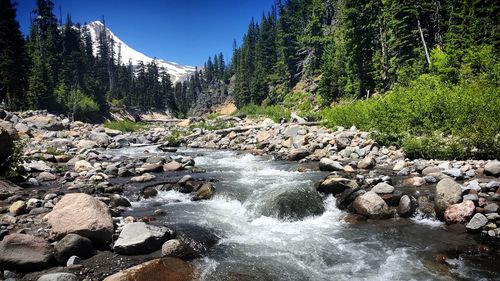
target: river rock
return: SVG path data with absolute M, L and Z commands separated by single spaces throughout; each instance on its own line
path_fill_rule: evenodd
M 329 158 L 322 158 L 319 162 L 319 169 L 322 171 L 341 171 L 345 168 L 339 162 L 332 160 Z
M 9 212 L 15 216 L 21 215 L 26 213 L 27 211 L 27 206 L 26 202 L 25 202 L 21 200 L 13 202 L 9 208 Z
M 457 179 L 463 179 L 464 175 L 464 173 L 461 169 L 455 168 L 451 169 L 450 169 L 443 171 L 443 173 L 451 177 L 453 177 Z
M 193 281 L 197 275 L 193 265 L 178 258 L 170 257 L 164 257 L 164 258 L 152 260 L 119 272 L 104 279 L 104 281 L 149 281 L 153 280 L 160 281 Z
M 34 115 L 36 116 L 29 117 L 24 119 L 25 122 L 33 124 L 36 128 L 40 129 L 44 129 L 50 131 L 56 131 L 63 130 L 65 127 L 61 121 L 60 121 L 54 116 L 46 115 L 48 116 Z
M 445 210 L 451 205 L 459 202 L 462 198 L 462 193 L 460 185 L 456 183 L 453 179 L 449 178 L 445 178 L 438 182 L 436 187 L 435 198 L 435 207 L 436 213 L 440 218 L 444 214 Z
M 356 213 L 366 216 L 372 219 L 380 219 L 389 218 L 391 215 L 389 208 L 385 201 L 373 191 L 369 191 L 359 196 L 354 200 L 353 204 L 353 208 Z
M 496 160 L 492 160 L 494 161 L 489 161 L 484 167 L 484 171 L 487 175 L 496 176 L 500 176 L 500 161 Z
M 0 243 L 0 266 L 9 269 L 14 269 L 20 271 L 36 271 L 50 266 L 53 256 L 53 252 L 52 248 L 48 242 L 41 238 L 30 235 L 14 233 L 6 236 Z
M 96 142 L 97 145 L 101 147 L 105 147 L 109 145 L 109 138 L 107 134 L 105 133 L 92 133 L 89 135 L 89 139 L 95 142 Z
M 374 157 L 368 156 L 370 157 L 365 157 L 365 158 L 358 162 L 357 167 L 360 169 L 370 169 L 376 166 L 376 161 Z
M 145 173 L 145 174 L 139 176 L 133 177 L 130 180 L 133 182 L 146 182 L 154 180 L 157 177 L 154 175 L 149 173 Z
M 42 161 L 31 161 L 31 162 L 23 164 L 23 166 L 26 171 L 35 172 L 47 172 L 51 170 L 51 168 L 46 162 Z
M 155 163 L 149 164 L 151 163 L 147 163 L 136 169 L 136 171 L 138 174 L 151 173 L 157 172 L 161 172 L 163 171 L 163 167 L 161 164 Z
M 302 159 L 306 157 L 311 153 L 306 149 L 298 148 L 300 149 L 293 149 L 289 152 L 288 156 L 288 160 L 291 161 L 297 161 Z
M 182 164 L 176 161 L 172 161 L 164 165 L 163 166 L 163 171 L 168 172 L 173 171 L 177 171 L 182 169 Z
M 170 238 L 174 233 L 166 227 L 149 225 L 143 222 L 134 222 L 125 225 L 117 240 L 114 245 L 114 251 L 121 254 L 131 255 L 146 254 L 158 250 L 162 245 L 166 239 Z
M 476 213 L 466 226 L 467 230 L 474 232 L 474 231 L 478 231 L 484 226 L 488 223 L 488 219 L 482 214 L 480 213 Z
M 397 210 L 398 214 L 402 217 L 411 217 L 419 206 L 418 202 L 414 197 L 406 195 L 404 195 L 400 198 Z
M 41 172 L 36 178 L 37 181 L 41 182 L 52 181 L 57 179 L 57 177 L 53 174 L 49 172 Z
M 498 204 L 494 203 L 491 203 L 484 206 L 484 210 L 486 214 L 495 213 L 497 213 L 499 209 L 499 208 Z
M 70 233 L 56 243 L 54 247 L 56 260 L 61 264 L 66 264 L 67 260 L 72 256 L 77 256 L 84 259 L 89 258 L 94 255 L 95 251 L 91 240 L 85 237 L 76 234 Z
M 352 189 L 350 188 L 343 191 L 336 201 L 336 206 L 340 209 L 347 209 L 356 198 L 366 192 L 364 189 L 356 188 Z
M 110 206 L 115 207 L 130 207 L 131 205 L 131 204 L 128 199 L 118 194 L 114 194 L 110 196 Z
M 381 182 L 374 186 L 371 190 L 372 191 L 378 194 L 384 194 L 393 193 L 394 191 L 394 187 L 384 182 Z
M 112 218 L 108 208 L 104 203 L 89 195 L 81 193 L 74 193 L 63 196 L 60 201 L 56 204 L 51 212 L 45 216 L 51 226 L 51 232 L 56 238 L 61 238 L 70 233 L 75 233 L 88 238 L 94 241 L 101 242 L 105 242 L 110 241 L 114 230 Z
M 50 274 L 45 274 L 38 278 L 37 281 L 78 281 L 78 280 L 77 276 L 71 273 L 48 273 Z
M 465 200 L 461 203 L 451 205 L 445 210 L 444 215 L 445 221 L 449 224 L 460 223 L 464 223 L 468 221 L 472 216 L 474 213 L 475 209 L 475 205 L 473 201 L 467 200 Z
M 0 147 L 3 149 L 0 149 L 0 170 L 1 168 L 1 164 L 5 162 L 11 155 L 13 153 L 14 147 L 14 142 L 17 138 L 17 132 L 15 128 L 13 127 L 12 123 L 1 121 L 0 122 Z
M 84 160 L 78 160 L 80 161 L 76 161 L 74 167 L 74 171 L 78 173 L 85 172 L 83 171 L 88 171 L 93 169 L 93 166 L 88 162 Z
M 22 190 L 22 188 L 16 185 L 9 181 L 4 181 L 0 180 L 0 200 L 4 200 L 10 197 L 16 193 Z
M 395 165 L 394 164 L 393 171 L 399 171 L 408 166 L 408 163 L 406 162 L 407 161 L 402 160 L 398 161 Z
M 162 246 L 162 255 L 165 256 L 176 257 L 180 258 L 184 260 L 192 259 L 198 257 L 199 255 L 195 252 L 186 244 L 179 239 L 173 239 L 166 241 Z
M 157 196 L 158 195 L 158 191 L 153 187 L 146 187 L 141 190 L 141 193 L 144 198 L 148 198 Z
M 437 167 L 433 166 L 431 166 L 424 168 L 422 171 L 422 175 L 426 176 L 427 175 L 434 173 L 439 173 L 440 171 L 441 170 Z
M 206 251 L 217 244 L 219 237 L 212 232 L 214 231 L 196 225 L 190 224 L 177 224 L 171 227 L 175 230 L 176 238 L 180 240 L 188 246 L 199 256 Z
M 197 200 L 210 199 L 213 195 L 214 194 L 216 189 L 214 184 L 209 182 L 206 182 L 205 184 L 204 182 L 198 190 L 196 190 L 195 197 L 192 199 Z
M 318 191 L 327 194 L 331 194 L 335 195 L 341 193 L 345 190 L 351 188 L 351 189 L 355 189 L 359 187 L 356 181 L 340 177 L 333 175 L 326 177 L 323 181 L 322 180 L 319 184 L 317 188 Z

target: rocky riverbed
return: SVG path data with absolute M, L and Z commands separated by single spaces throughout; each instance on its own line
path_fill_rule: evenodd
M 212 130 L 188 126 L 192 120 L 164 123 L 152 123 L 140 132 L 128 133 L 107 129 L 102 126 L 71 121 L 63 116 L 54 116 L 41 111 L 16 114 L 1 111 L 0 163 L 14 151 L 14 139 L 24 143 L 21 168 L 14 182 L 0 180 L 0 278 L 14 280 L 149 280 L 154 276 L 173 276 L 171 280 L 211 279 L 206 270 L 213 264 L 201 262 L 216 245 L 224 245 L 225 232 L 210 231 L 191 222 L 171 218 L 191 213 L 188 209 L 178 213 L 166 211 L 164 205 L 181 203 L 192 208 L 211 208 L 207 203 L 220 193 L 234 194 L 215 171 L 207 171 L 215 166 L 203 157 L 201 168 L 196 162 L 196 152 L 176 149 L 169 142 L 174 132 L 185 131 L 187 147 L 243 151 L 299 163 L 294 174 L 285 174 L 299 181 L 311 172 L 316 174 L 303 184 L 314 188 L 301 187 L 290 195 L 285 184 L 266 192 L 273 200 L 246 191 L 235 197 L 245 201 L 254 216 L 288 222 L 300 221 L 317 215 L 321 219 L 334 209 L 345 210 L 336 217 L 350 223 L 373 224 L 389 219 L 418 218 L 443 220 L 447 232 L 466 235 L 481 241 L 485 246 L 464 247 L 460 254 L 488 255 L 497 260 L 500 241 L 500 161 L 447 161 L 406 159 L 404 153 L 394 147 L 383 147 L 371 139 L 368 133 L 351 128 L 332 131 L 310 123 L 275 123 L 268 119 L 259 121 L 235 117 L 222 118 L 227 128 Z M 437 260 L 446 267 L 453 268 L 456 260 L 443 254 Z M 220 280 L 254 280 L 230 271 Z M 134 210 L 146 203 L 149 207 L 139 212 Z M 309 204 L 304 205 L 294 199 L 298 196 Z M 497 276 L 497 270 L 485 278 Z

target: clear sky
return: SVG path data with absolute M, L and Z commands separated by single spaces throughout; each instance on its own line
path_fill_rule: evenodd
M 114 34 L 131 47 L 149 56 L 194 66 L 202 65 L 210 55 L 222 51 L 225 57 L 230 56 L 234 38 L 239 45 L 252 17 L 259 21 L 263 13 L 269 11 L 275 0 L 163 0 L 54 0 L 54 14 L 58 17 L 61 9 L 64 21 L 69 12 L 73 21 L 82 23 L 99 20 L 104 16 L 108 27 L 112 30 Z M 21 31 L 25 34 L 29 34 L 30 13 L 35 7 L 36 0 L 17 0 L 17 17 L 21 27 Z

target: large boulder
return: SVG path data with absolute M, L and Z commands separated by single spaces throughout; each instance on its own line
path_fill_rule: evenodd
M 190 247 L 182 241 L 179 239 L 173 239 L 166 241 L 162 246 L 162 255 L 165 256 L 176 257 L 180 258 L 184 260 L 192 259 L 198 257 L 198 254 Z
M 189 263 L 178 258 L 170 257 L 165 257 L 163 258 L 149 261 L 144 263 L 119 272 L 104 279 L 104 281 L 148 281 L 152 280 L 161 281 L 189 281 L 194 280 L 197 274 L 195 268 Z
M 331 194 L 335 195 L 341 193 L 345 190 L 351 188 L 351 189 L 355 189 L 359 187 L 356 181 L 345 178 L 340 177 L 338 176 L 332 175 L 327 177 L 322 181 L 321 181 L 317 187 L 317 191 L 327 194 Z
M 462 198 L 462 191 L 460 185 L 450 178 L 445 178 L 438 182 L 436 187 L 435 200 L 435 210 L 438 217 L 442 217 L 445 211 L 450 205 L 458 203 Z
M 291 149 L 288 155 L 288 160 L 291 161 L 297 161 L 302 159 L 308 156 L 311 153 L 306 149 L 301 148 L 297 149 Z
M 57 261 L 61 264 L 66 264 L 67 260 L 72 256 L 77 256 L 84 259 L 88 258 L 94 255 L 95 251 L 91 240 L 85 237 L 76 234 L 70 233 L 63 238 L 54 246 L 55 252 L 55 257 Z
M 394 187 L 385 182 L 381 182 L 374 186 L 371 190 L 372 191 L 378 194 L 386 194 L 393 193 L 394 191 Z
M 445 210 L 444 215 L 445 221 L 449 224 L 460 223 L 464 223 L 468 221 L 472 216 L 474 213 L 475 209 L 475 205 L 473 201 L 469 200 L 465 200 L 461 203 L 451 205 Z
M 198 190 L 196 190 L 195 197 L 192 199 L 197 200 L 210 199 L 213 195 L 214 194 L 216 189 L 214 184 L 209 182 L 206 182 L 205 184 L 204 182 Z
M 411 217 L 419 206 L 418 202 L 414 197 L 406 195 L 403 195 L 400 199 L 397 210 L 398 214 L 402 217 Z
M 500 161 L 496 160 L 495 160 L 488 162 L 484 167 L 484 171 L 487 175 L 496 176 L 500 176 Z
M 48 222 L 51 226 L 51 233 L 58 239 L 70 233 L 74 233 L 88 238 L 94 241 L 106 243 L 110 241 L 114 230 L 112 218 L 108 207 L 101 201 L 89 195 L 81 193 L 74 193 L 63 196 L 61 200 L 56 204 L 51 212 L 45 216 Z
M 0 148 L 1 146 L 0 153 L 0 175 L 3 169 L 4 170 L 8 167 L 3 167 L 6 162 L 13 152 L 14 150 L 14 140 L 17 139 L 17 132 L 11 123 L 3 121 L 0 121 Z
M 41 238 L 30 235 L 17 233 L 6 236 L 0 243 L 0 268 L 12 269 L 20 271 L 36 271 L 50 266 L 53 258 L 53 250 L 48 242 Z
M 172 231 L 166 227 L 149 225 L 143 222 L 133 222 L 125 225 L 117 240 L 114 245 L 114 251 L 121 254 L 134 255 L 150 253 L 159 249 L 165 241 L 173 235 Z
M 36 115 L 31 117 L 24 119 L 25 122 L 33 124 L 36 128 L 40 129 L 44 129 L 50 131 L 56 131 L 63 130 L 65 127 L 63 123 L 54 116 L 47 115 L 47 116 Z
M 213 233 L 213 231 L 196 225 L 190 224 L 177 224 L 172 226 L 176 234 L 176 238 L 183 242 L 185 244 L 190 247 L 190 248 L 196 256 L 200 256 L 209 249 L 217 244 L 219 237 Z
M 95 142 L 96 142 L 97 145 L 101 147 L 105 147 L 109 145 L 109 138 L 107 134 L 105 133 L 98 133 L 94 132 L 89 135 L 89 139 Z
M 376 219 L 380 219 L 387 218 L 391 217 L 390 209 L 384 200 L 378 195 L 374 191 L 369 191 L 359 196 L 354 200 L 353 204 L 353 208 L 356 213 L 363 215 L 369 218 Z
M 330 159 L 331 158 L 321 158 L 319 162 L 319 169 L 322 171 L 342 171 L 344 168 L 341 163 Z

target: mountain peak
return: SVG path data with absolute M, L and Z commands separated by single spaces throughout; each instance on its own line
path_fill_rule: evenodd
M 195 71 L 195 67 L 182 65 L 162 59 L 152 58 L 130 47 L 119 38 L 106 26 L 100 21 L 96 20 L 86 25 L 90 32 L 92 38 L 94 54 L 97 54 L 98 45 L 97 40 L 99 34 L 103 29 L 105 27 L 107 35 L 115 42 L 114 47 L 115 54 L 121 53 L 121 59 L 120 63 L 125 64 L 131 62 L 134 66 L 138 65 L 141 61 L 145 64 L 152 62 L 154 60 L 157 64 L 159 68 L 164 68 L 171 77 L 173 83 L 184 80 Z

